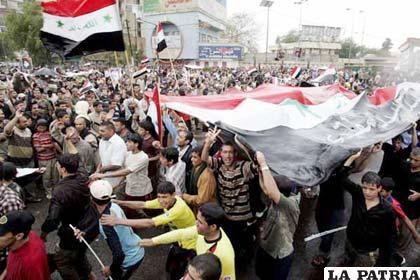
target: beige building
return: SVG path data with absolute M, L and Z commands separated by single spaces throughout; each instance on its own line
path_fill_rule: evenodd
M 304 66 L 307 65 L 314 65 L 321 66 L 338 63 L 339 57 L 338 53 L 341 48 L 341 44 L 334 42 L 323 42 L 301 41 L 303 42 L 282 43 L 280 47 L 276 45 L 269 48 L 270 54 L 269 52 L 268 58 L 269 63 L 299 64 Z M 278 52 L 282 54 L 282 58 L 277 61 L 273 60 L 278 56 Z M 264 63 L 264 61 L 259 61 L 259 56 L 257 55 L 256 63 Z M 265 54 L 264 57 L 265 60 Z
M 415 70 L 419 71 L 420 69 L 420 38 L 407 38 L 407 40 L 398 48 L 401 53 L 400 59 L 397 67 L 401 70 L 406 71 L 415 71 Z

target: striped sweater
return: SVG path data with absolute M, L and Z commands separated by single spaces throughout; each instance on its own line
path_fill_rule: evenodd
M 10 135 L 6 135 L 8 139 L 8 161 L 12 162 L 19 167 L 23 167 L 30 163 L 33 159 L 32 135 L 32 133 L 29 128 L 22 130 L 16 127 L 14 127 Z

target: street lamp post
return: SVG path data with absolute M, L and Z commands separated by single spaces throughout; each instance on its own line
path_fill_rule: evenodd
M 296 5 L 299 5 L 299 32 L 298 41 L 299 55 L 300 53 L 299 57 L 297 56 L 296 55 L 296 60 L 300 59 L 300 57 L 302 53 L 301 48 L 300 50 L 301 44 L 301 39 L 303 30 L 302 25 L 302 12 L 303 4 L 309 0 L 300 0 L 293 3 Z
M 362 31 L 361 38 L 361 46 L 363 46 L 364 40 L 365 31 L 366 23 L 366 14 L 364 14 L 363 21 Z M 360 10 L 359 13 L 361 14 L 365 12 L 366 11 Z
M 270 8 L 273 4 L 275 2 L 268 0 L 262 0 L 262 1 L 260 4 L 261 7 L 267 7 L 267 26 L 266 43 L 265 60 L 265 64 L 269 63 L 268 62 L 268 50 L 269 32 L 269 14 Z
M 353 38 L 354 26 L 354 22 L 355 18 L 356 10 L 349 8 L 347 8 L 346 11 L 353 11 L 352 16 L 351 26 L 350 41 L 349 52 L 348 57 L 349 63 L 350 61 L 352 48 Z M 364 27 L 363 27 L 361 43 L 361 46 L 363 43 L 364 31 Z M 364 12 L 363 10 L 359 10 L 359 14 L 365 13 Z

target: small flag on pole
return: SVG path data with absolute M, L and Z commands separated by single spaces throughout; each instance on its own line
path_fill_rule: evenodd
M 163 25 L 159 22 L 157 26 L 157 45 L 156 50 L 158 53 L 162 51 L 167 48 L 167 46 L 164 33 L 162 26 Z
M 253 67 L 251 68 L 247 71 L 248 76 L 249 75 L 253 75 L 252 74 L 257 72 L 258 71 L 257 68 Z
M 301 67 L 296 66 L 292 68 L 291 74 L 292 78 L 297 79 L 301 73 L 302 71 Z
M 141 77 L 149 72 L 150 71 L 146 68 L 148 67 L 143 67 L 143 68 L 133 74 L 133 79 L 136 79 Z
M 146 57 L 141 60 L 141 64 L 146 64 L 150 62 L 150 59 L 147 57 Z
M 162 141 L 163 137 L 163 132 L 162 113 L 160 103 L 160 99 L 159 84 L 157 84 L 154 89 L 152 97 L 149 100 L 150 103 L 149 108 L 147 115 L 152 119 L 153 124 L 154 124 L 160 139 L 158 140 Z

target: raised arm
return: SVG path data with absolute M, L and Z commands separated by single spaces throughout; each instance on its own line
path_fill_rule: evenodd
M 4 129 L 5 134 L 9 136 L 11 135 L 16 124 L 19 118 L 23 116 L 23 115 L 22 111 L 18 110 L 15 115 L 13 119 L 8 122 Z
M 207 163 L 210 167 L 214 167 L 212 165 L 212 160 L 210 156 L 209 155 L 209 151 L 212 145 L 215 143 L 216 139 L 222 130 L 216 128 L 213 130 L 214 129 L 209 129 L 209 132 L 207 133 L 203 148 L 201 156 L 202 160 Z
M 273 176 L 268 166 L 267 165 L 264 154 L 260 152 L 256 152 L 256 156 L 260 171 L 262 176 L 260 176 L 261 181 L 260 185 L 263 191 L 274 203 L 279 204 L 281 195 Z
M 357 193 L 360 188 L 359 186 L 348 179 L 348 175 L 350 168 L 350 167 L 356 159 L 360 157 L 362 151 L 357 152 L 359 153 L 350 156 L 345 162 L 343 166 L 338 175 L 339 176 L 339 180 L 341 184 L 350 194 L 354 194 Z
M 412 142 L 411 146 L 413 150 L 416 146 L 417 148 L 418 141 L 417 128 L 417 124 L 415 121 L 412 128 Z

